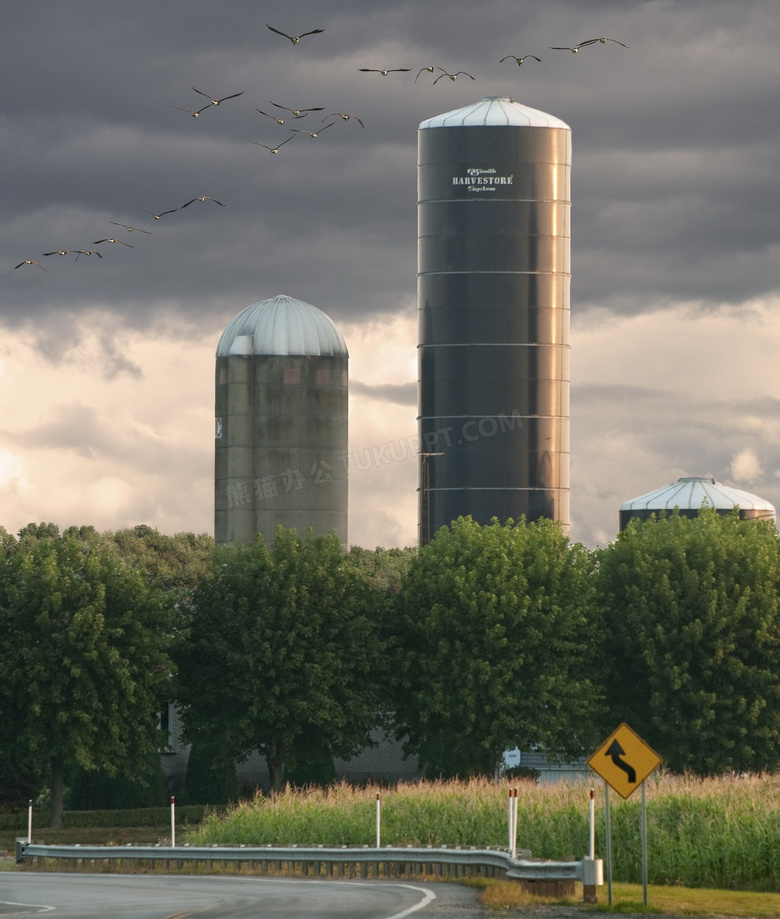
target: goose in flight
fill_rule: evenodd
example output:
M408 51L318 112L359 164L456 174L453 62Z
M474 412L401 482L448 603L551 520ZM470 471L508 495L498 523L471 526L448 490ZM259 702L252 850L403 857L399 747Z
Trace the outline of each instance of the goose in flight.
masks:
M528 54L521 57L519 57L512 55L508 55L502 58L499 62L502 62L508 59L514 59L518 65L522 65L522 64L526 59L531 58L539 62L540 62L540 58L532 54Z
M323 127L316 131L307 131L303 129L289 129L293 132L298 133L306 133L313 138L317 138L321 132L332 126L336 122L330 122Z
M328 118L336 116L340 117L346 121L352 118L358 122L362 128L365 128L365 124L360 117L354 114L349 114L338 112L334 112L322 119L324 122Z
M204 96L210 100L211 104L216 106L225 101L229 99L235 98L243 94L244 91L226 96L219 99L215 99L208 94L196 89L193 85L192 89L197 93Z
M578 47L582 47L593 44L598 43L604 44L609 41L619 44L623 47L628 48L629 46L615 39L602 37L602 38L593 39L584 41L579 43Z
M140 209L146 213L152 216L155 220L159 220L163 216L175 212L180 208L171 209L158 213L152 212L142 208L141 209L139 205L138 209Z
M306 112L319 111L324 110L324 107L317 107L302 109L297 109L289 108L279 104L273 102L269 100L271 105L287 111L291 112L294 117L302 117L302 113Z
M357 68L361 72L375 72L381 74L382 76L386 76L390 73L395 72L409 72L411 68L378 69L368 68Z
M290 40L293 45L299 43L300 39L306 36L324 32L324 29L316 29L305 32L297 36L291 36L267 24L267 28L273 32Z
M111 221L112 225L120 226L126 229L130 232L135 231L139 231L151 236L151 231L117 222Z
M169 106L175 110L183 111L190 114L192 117L197 118L201 112L206 110L206 109L210 108L210 105L207 105L198 110L189 110L191 109Z
M46 271L46 270L40 263L32 259L28 259L21 262L14 267L17 269L23 265L27 264L32 265L36 265L43 270Z
M609 38L599 38L597 39L592 39L581 42L574 46L564 46L562 47L550 46L550 50L568 50L576 54L581 48L597 43L605 44L608 41L612 41L621 45L624 47L628 48L628 46L617 40Z
M256 109L259 113L273 119L280 125L284 125L286 121L306 117L306 113L296 115L292 115L287 118L280 118L273 114L266 113L262 110Z
M429 65L420 69L416 77L414 83L418 80L420 75L424 72L428 72L431 73L435 70L440 70L446 73L445 69L436 65Z
M290 137L283 141L275 147L271 147L267 145L258 142L252 141L251 142L264 148L268 150L273 154L278 153L280 147L295 138Z
M475 79L472 75L464 71L459 71L453 74L446 71L438 77L433 81L434 85L441 79L445 77L449 77L452 81L456 80L457 76L462 74L468 76L473 80Z
M197 196L186 203L182 205L180 209L182 209L197 201L202 202L202 203L208 200L212 201L216 204L222 206L226 206L222 203L212 197L208 196Z

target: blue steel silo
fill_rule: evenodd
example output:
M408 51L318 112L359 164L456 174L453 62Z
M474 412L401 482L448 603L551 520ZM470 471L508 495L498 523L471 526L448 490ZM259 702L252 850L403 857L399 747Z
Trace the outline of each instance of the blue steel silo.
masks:
M528 521L546 517L561 522L567 532L570 524L570 431L569 374L570 210L571 130L563 121L507 98L491 97L474 104L421 122L418 135L418 254L420 498L420 543L425 544L440 527L465 514L483 524L525 516Z

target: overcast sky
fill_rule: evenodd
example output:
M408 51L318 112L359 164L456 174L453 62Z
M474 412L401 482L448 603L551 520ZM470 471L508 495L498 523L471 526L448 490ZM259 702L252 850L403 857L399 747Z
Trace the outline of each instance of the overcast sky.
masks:
M0 0L2 223L0 230L0 524L12 533L33 520L116 529L144 522L164 532L213 532L214 353L221 330L245 306L282 293L315 304L337 322L350 349L350 521L349 542L368 547L416 544L417 470L411 438L416 434L416 147L419 122L490 95L507 96L562 119L572 128L572 539L592 547L615 537L620 502L689 475L707 475L780 504L780 273L780 18L777 0L481 0L389 0L370 6L356 0L137 0L123 4L101 0ZM256 110L284 115L287 108L324 108L283 125ZM317 132L335 111L360 117L336 122L316 138L289 129ZM549 49L603 37L619 39L572 52ZM434 83L426 65L467 73ZM268 24L291 35L323 28L295 44L267 29ZM100 255L49 255L59 250L97 249ZM406 73L361 73L361 68L410 68ZM538 55L519 66L504 55Z

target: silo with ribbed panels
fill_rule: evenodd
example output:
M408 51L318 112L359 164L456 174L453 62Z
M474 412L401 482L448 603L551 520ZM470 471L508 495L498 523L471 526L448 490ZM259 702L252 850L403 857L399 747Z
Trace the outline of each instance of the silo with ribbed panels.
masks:
M685 476L679 478L673 483L624 502L620 507L619 520L620 531L624 531L632 520L646 521L652 517L658 518L675 514L689 518L695 518L702 508L712 508L722 517L736 512L740 520L766 520L776 522L776 510L773 504L755 494L722 484L711 477Z
M551 518L569 529L570 465L569 344L571 131L561 120L506 98L492 97L420 123L418 138L418 304L419 326L420 543L425 544L440 527L465 514L486 525L492 520Z
M332 320L316 306L282 295L248 306L229 323L220 338L216 353L215 438L215 539L217 543L249 542L259 532L270 545L277 525L295 529L303 535L309 527L317 534L334 531L347 548L348 352L343 338Z

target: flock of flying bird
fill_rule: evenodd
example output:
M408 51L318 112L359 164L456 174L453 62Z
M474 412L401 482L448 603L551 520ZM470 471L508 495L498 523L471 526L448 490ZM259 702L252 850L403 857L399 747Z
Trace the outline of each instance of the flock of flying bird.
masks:
M339 117L345 121L353 118L363 129L366 125L358 115L336 111L322 118L323 126L313 131L290 127L291 136L274 146L251 141L275 154L298 133L308 134L312 138L317 138L322 132L336 124ZM258 113L272 119L281 126L292 120L304 119L309 113L323 111L324 107L293 109L271 101L272 106L289 114L285 116L256 109ZM193 91L209 100L203 107L191 109L184 107L170 106L175 110L184 112L196 118L205 111L244 94L244 91L217 98L192 86ZM451 72L437 65L428 65L419 69L415 79L415 84L423 73L441 72L433 81L434 85L446 77L453 81L460 75L475 80L473 75L464 71ZM219 206L226 206L211 196L203 195L194 197L179 207L156 212L137 208L156 220L185 208L194 203L210 201ZM588 46L613 42L627 49L624 43L612 38L601 37L586 40L572 46L550 46L550 50L560 50L575 53ZM58 255L63 256L72 254L76 257L96 255L102 259L102 253L96 248L58 249L43 253L44 257ZM303 37L323 33L325 29L315 29L296 35L290 35L267 24L270 31L289 40L295 47ZM376 73L386 77L392 73L410 72L412 68L399 67L395 68L357 68L361 73ZM540 58L532 53L521 56L506 55L499 61L514 60L518 66L530 59L540 62ZM132 249L133 245L115 237L106 237L90 243L94 247L104 243L118 244ZM121 227L129 232L137 231L149 235L151 231L133 225L112 221L112 225ZM25 259L13 267L17 269L25 265L36 266L45 271L44 265L34 259ZM337 120L327 121L330 117Z

